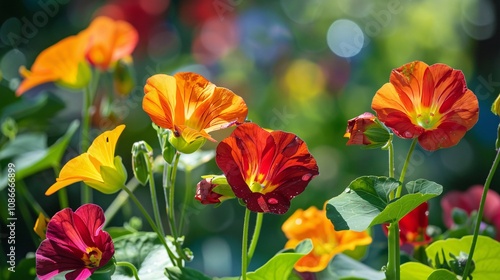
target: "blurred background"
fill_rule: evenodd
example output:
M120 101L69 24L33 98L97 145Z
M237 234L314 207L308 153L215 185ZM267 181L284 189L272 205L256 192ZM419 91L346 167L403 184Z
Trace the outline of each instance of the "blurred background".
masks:
M292 208L284 215L265 215L261 238L249 270L257 268L284 246L286 239L279 226L298 208L322 207L326 200L341 193L353 179L363 175L387 175L387 152L379 150L364 150L354 146L346 146L345 132L347 120L365 112L371 112L371 101L376 91L388 81L391 69L415 60L422 60L428 64L445 63L464 72L468 86L477 95L480 105L480 119L456 147L430 153L419 148L414 152L405 180L424 178L442 184L446 192L453 189L463 190L475 184L483 184L494 158L498 119L489 109L500 90L500 39L498 19L500 3L490 0L412 0L371 1L367 0L275 0L186 0L182 1L154 0L78 1L62 0L0 1L0 109L15 99L14 92L21 80L18 71L20 65L30 67L40 52L67 36L75 34L87 27L93 17L103 15L130 22L139 32L139 43L133 54L136 86L128 97L115 100L105 108L96 103L96 112L93 117L93 136L124 122L127 127L119 141L116 154L122 156L131 178L130 151L133 142L145 139L160 154L156 136L150 120L141 107L145 79L156 73L173 74L180 71L198 72L217 85L229 88L244 98L249 108L249 119L263 127L293 132L305 141L319 165L320 175L312 181L304 193L292 200ZM203 206L196 201L189 202L189 223L186 232L186 246L193 250L195 258L189 265L213 276L236 275L240 270L240 244L244 210L234 199L217 207ZM53 89L46 91L51 97L50 109L39 112L40 119L20 125L20 131L38 131L46 134L49 146L64 133L72 120L80 118L81 94ZM43 193L54 181L56 176L51 169L24 179L29 191L50 215L59 210L57 196L44 197ZM381 255L386 243L378 228L374 228L375 240L364 262L377 269L387 261ZM189 179L179 173L179 191L187 183L192 192L201 175L220 173L213 160L193 171ZM37 249L28 234L31 228L18 222L18 258ZM110 226L122 226L132 215L142 217L131 203L110 221ZM397 177L411 141L395 139ZM443 223L438 198L430 202L430 223L442 227ZM76 134L63 158L64 163L78 154L78 138ZM79 186L68 187L71 208L79 207ZM114 196L94 192L94 201L105 209ZM148 188L135 190L147 209L151 209ZM229 134L228 130L213 134L219 141ZM499 191L500 178L493 178L492 189ZM6 227L1 224L2 244L5 245ZM9 158L0 159L2 170L8 164ZM216 144L206 143L204 150L214 149ZM2 190L2 205L7 201ZM22 98L36 98L28 94Z

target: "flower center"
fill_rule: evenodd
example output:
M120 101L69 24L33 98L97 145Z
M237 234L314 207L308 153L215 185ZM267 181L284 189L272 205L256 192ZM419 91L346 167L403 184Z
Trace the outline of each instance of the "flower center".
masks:
M427 110L422 110L421 112L416 114L416 120L417 124L425 129L436 129L439 124L441 120L441 115L438 113L432 112L434 111L429 108L425 109Z
M315 255L319 256L323 255L328 254L337 246L337 244L336 240L330 240L330 242L315 242L314 244L313 251Z
M85 267L90 268L98 268L102 257L102 253L101 250L96 247L87 247L86 249L86 253L84 253L81 259L84 263Z

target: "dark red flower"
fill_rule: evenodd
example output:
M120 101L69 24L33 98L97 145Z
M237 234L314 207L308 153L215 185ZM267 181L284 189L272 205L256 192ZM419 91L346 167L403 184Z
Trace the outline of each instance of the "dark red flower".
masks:
M400 245L409 244L415 246L419 246L427 244L431 241L431 237L427 235L428 219L428 204L429 203L425 202L410 212L399 221L400 237ZM383 225L383 229L387 235L387 225Z
M366 112L352 119L348 120L348 123L344 137L349 138L347 145L364 145L371 148L376 148L381 147L387 144L390 139L390 134L387 128L381 124L373 114L368 112Z
M204 179L197 184L195 199L199 201L203 204L217 204L222 202L228 199L234 198L235 196L227 182L226 178L223 176L208 175L203 177Z
M231 135L219 144L216 151L216 163L223 172L236 197L240 198L245 202L248 209L255 212L269 212L277 214L284 214L290 208L290 200L304 191L306 187L313 177L319 174L317 163L308 150L305 142L294 134L281 131L267 131L252 123L244 123L236 128Z
M114 246L111 238L109 234L101 229L105 219L102 208L94 204L84 204L74 212L70 208L66 208L56 213L51 219L48 225L45 240L43 240L36 252L36 272L39 279L49 279L62 272L71 271L65 275L66 279L86 279L91 276L94 271L107 264L114 254Z

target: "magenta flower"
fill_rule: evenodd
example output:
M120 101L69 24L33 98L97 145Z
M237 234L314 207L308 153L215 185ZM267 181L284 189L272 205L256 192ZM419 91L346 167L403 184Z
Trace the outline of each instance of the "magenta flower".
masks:
M51 219L48 225L46 235L46 239L42 241L36 253L36 271L38 278L42 280L49 279L62 272L70 271L65 275L66 279L86 279L91 276L94 271L107 264L114 254L114 246L111 238L109 234L101 229L105 218L102 208L94 204L86 204L79 207L74 213L70 208L66 208L56 213Z
M451 191L445 194L441 200L441 206L443 210L443 217L445 225L449 228L453 227L452 212L453 208L459 208L463 210L468 214L479 209L480 202L483 190L483 185L474 185L464 192L458 191ZM500 195L496 192L490 189L488 192L484 209L483 217L483 221L495 227L496 231L496 240L500 240Z

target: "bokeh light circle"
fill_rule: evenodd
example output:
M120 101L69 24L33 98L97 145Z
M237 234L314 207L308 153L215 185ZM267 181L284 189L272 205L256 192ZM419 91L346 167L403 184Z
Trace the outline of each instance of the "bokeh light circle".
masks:
M338 56L347 58L352 57L356 55L360 52L363 47L364 41L364 34L359 25L354 22L350 20L344 19L340 19L333 22L329 28L327 32L327 43L331 51Z
M470 37L476 40L484 40L488 39L492 37L495 31L496 27L496 21L495 8L492 2L490 0L470 1L471 0L462 2L462 27L466 34Z
M21 65L26 65L26 58L24 54L17 49L12 49L5 54L1 59L0 64L0 69L3 75L3 78L9 81L13 79L19 80L19 69Z

